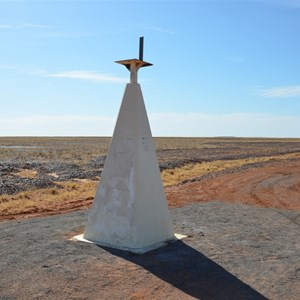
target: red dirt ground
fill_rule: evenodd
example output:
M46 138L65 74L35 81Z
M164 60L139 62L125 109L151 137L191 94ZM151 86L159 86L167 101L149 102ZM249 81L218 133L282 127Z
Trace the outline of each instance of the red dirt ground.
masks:
M90 247L86 244L66 241L62 236L66 232L70 233L70 228L76 228L76 234L83 231L83 218L74 215L32 220L9 226L3 223L2 238L3 253L10 253L5 257L0 285L5 286L5 292L17 299L57 298L74 299L100 298L105 299L269 299L298 299L299 285L298 224L292 218L293 212L278 213L274 210L264 210L245 207L235 211L231 206L216 202L211 202L207 206L203 205L194 213L194 206L187 206L175 211L180 212L175 219L183 218L187 223L183 226L180 222L175 226L183 232L194 232L183 242L178 242L172 247L166 247L142 256L136 256L98 247ZM258 206L300 211L300 161L275 161L269 164L235 173L221 175L215 178L192 182L166 188L166 196L171 207L178 207L195 202L208 202L214 200ZM17 219L60 214L89 207L92 200L78 200L62 204L48 211L39 212L33 211L29 214L10 217ZM242 213L244 222L238 222ZM197 231L205 226L205 232ZM234 230L240 226L241 230Z
M191 182L165 188L166 196L170 207L177 207L196 202L206 202L215 200L227 202L245 204L271 208L300 211L300 160L294 160L292 161L275 161L271 164L268 164L236 173L222 175L212 179L203 179L199 181ZM34 210L21 214L4 216L0 216L0 220L18 219L61 214L82 209L87 209L91 204L93 200L89 199L74 199L73 201L63 202L48 210L40 211Z
M227 174L216 178L187 183L182 185L174 186L166 188L166 193L170 206L182 206L192 202L206 202L216 200L227 202L254 205L262 207L274 208L300 211L300 162L297 160L293 161L277 161L271 164L237 173Z

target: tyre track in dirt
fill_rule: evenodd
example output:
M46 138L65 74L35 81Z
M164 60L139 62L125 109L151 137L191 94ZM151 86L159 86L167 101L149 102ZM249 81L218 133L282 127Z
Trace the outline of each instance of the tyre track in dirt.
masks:
M243 171L239 172L232 171L225 172L221 175L189 181L183 184L166 188L166 193L170 206L180 206L195 202L206 202L216 200L235 203L239 203L264 207L268 207L293 210L300 210L300 160L294 160L292 161L274 161L266 164L262 164L253 168L247 168Z
M45 208L41 209L35 208L34 207L29 209L25 211L14 214L0 214L0 221L12 220L19 219L24 219L36 217L49 216L57 215L85 209L89 209L93 201L93 199L89 198L85 199L76 199L71 201L65 202L57 203L53 206L50 208Z
M188 180L181 184L167 187L165 189L169 207L178 207L197 202L219 201L275 208L300 211L300 160L293 159L288 161L272 161L265 163L257 163L213 173L207 174L201 177ZM61 214L84 209L88 209L91 205L93 201L90 197L86 199L74 199L70 201L63 201L42 209L34 207L20 213L12 214L0 213L0 221L10 220Z

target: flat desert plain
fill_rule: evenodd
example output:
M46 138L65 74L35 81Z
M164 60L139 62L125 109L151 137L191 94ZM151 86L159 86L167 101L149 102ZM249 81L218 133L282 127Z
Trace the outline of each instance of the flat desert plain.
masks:
M205 202L215 200L283 209L300 210L299 194L300 190L300 139L257 139L235 138L156 138L157 157L169 206L176 207L195 202ZM35 138L0 138L0 220L26 218L33 216L56 214L88 208L91 204L98 184L101 177L101 173L111 138Z
M300 299L300 139L216 138L155 138L158 161L175 232L187 235L184 239L143 255L137 255L124 251L73 241L72 236L83 232L88 212L97 188L111 139L107 137L63 137L59 138L49 137L38 138L32 137L14 138L2 137L0 144L0 299L234 299Z

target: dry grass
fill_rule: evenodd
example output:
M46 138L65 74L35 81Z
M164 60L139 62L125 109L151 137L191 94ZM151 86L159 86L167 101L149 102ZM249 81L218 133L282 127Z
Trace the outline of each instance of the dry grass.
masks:
M50 211L78 199L92 199L94 198L98 182L86 180L79 180L77 181L58 183L62 188L39 189L23 192L13 195L0 195L0 215L6 215L23 213L35 211ZM220 160L216 161L190 164L188 164L180 168L176 168L171 170L165 170L161 173L164 186L169 186L178 184L185 180L190 179L212 172L220 171L230 168L238 167L246 164L262 162L267 162L273 160L282 160L292 158L300 158L300 153L295 153L293 154L289 154L265 157L261 157L233 160Z
M18 172L14 174L21 177L30 178L36 178L37 176L37 171L28 169L22 169Z
M40 189L23 192L13 195L0 195L0 214L4 215L24 213L31 211L50 211L56 208L76 199L93 199L95 194L96 188L98 182L92 181L80 181L76 182L67 182L59 183L62 188L56 188Z
M178 184L185 180L186 180L201 176L208 173L225 170L225 169L239 167L247 164L263 162L267 162L273 160L282 160L290 158L300 158L300 153L292 153L294 154L289 154L273 156L265 157L256 157L244 159L232 160L219 160L210 162L194 163L188 164L180 168L170 169L165 170L161 173L164 186L170 186Z
M201 157L215 157L215 161L199 163L192 163L179 168L164 170L162 176L164 186L176 185L185 180L191 179L208 173L241 166L246 164L299 157L300 139L283 139L231 138L154 138L160 162L182 160ZM106 155L111 139L111 137L0 137L0 163L20 162L21 164L32 161L44 163L54 163L59 162L76 164L90 169L89 161L102 155ZM32 190L12 195L0 195L0 215L6 215L32 211L54 210L58 207L73 202L77 199L92 199L95 194L97 182L91 181L71 181L63 183L59 182L60 188ZM34 179L37 175L36 170L21 169L15 175ZM243 154L252 158L231 160L218 160L228 154L237 156ZM278 153L297 152L296 154L273 155Z
M22 162L32 160L42 162L51 162L56 161L65 162L69 162L77 164L87 164L91 159L102 155L106 155L111 141L111 137L0 137L0 161L17 161ZM264 151L264 147L268 147L275 144L275 147L286 147L287 143L290 145L299 145L300 139L273 139L251 138L179 138L175 137L173 138L159 137L154 139L157 150L162 150L171 149L176 150L197 149L215 149L213 148L226 149L232 147L237 147L243 149L255 148L259 151Z
M0 161L8 160L24 162L28 160L33 160L43 162L59 161L64 162L70 162L78 164L83 164L88 163L91 158L106 154L111 140L111 137L0 137Z

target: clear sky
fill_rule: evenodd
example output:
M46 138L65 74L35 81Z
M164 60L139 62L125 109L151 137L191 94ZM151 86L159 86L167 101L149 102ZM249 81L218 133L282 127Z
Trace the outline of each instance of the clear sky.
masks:
M144 59L155 65L138 71L152 131L154 136L213 136L300 137L300 0L214 1L16 1L2 1L0 3L0 136L7 136L59 136L108 136L112 135L125 86L129 79L129 72L123 66L113 63L117 60L137 58L139 37L145 36Z

